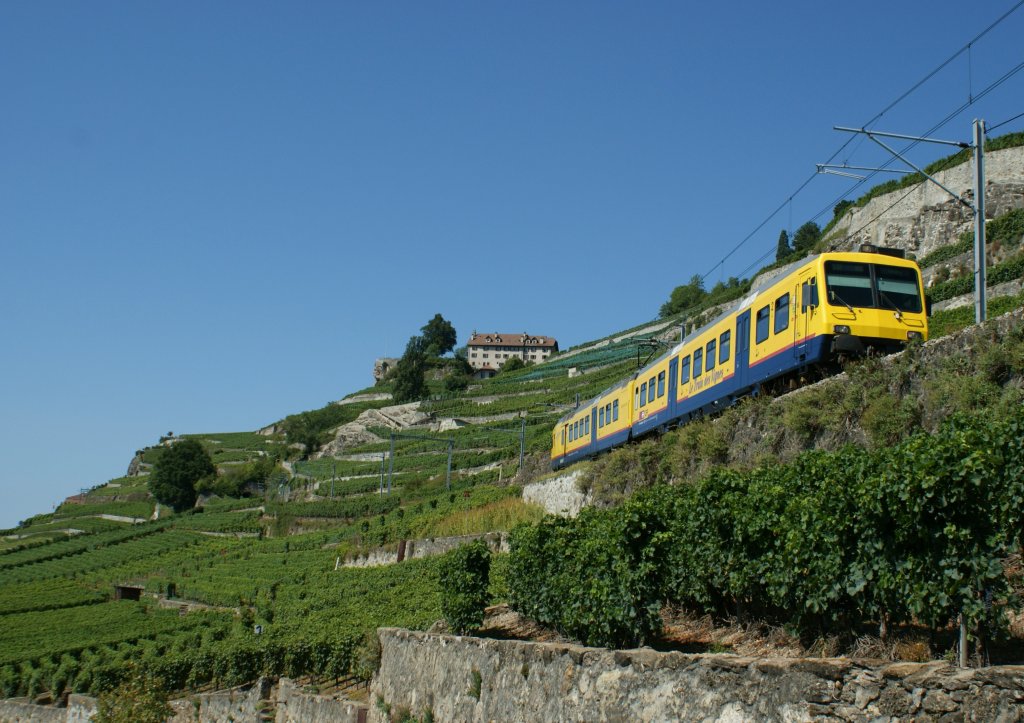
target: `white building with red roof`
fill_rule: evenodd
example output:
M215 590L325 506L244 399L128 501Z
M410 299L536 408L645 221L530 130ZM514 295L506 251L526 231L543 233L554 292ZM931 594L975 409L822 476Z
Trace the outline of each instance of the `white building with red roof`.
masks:
M558 341L551 337L530 335L526 333L516 334L505 334L501 333L483 334L474 331L466 346L467 359L477 378L486 378L494 375L509 358L519 358L526 362L541 362L558 351Z

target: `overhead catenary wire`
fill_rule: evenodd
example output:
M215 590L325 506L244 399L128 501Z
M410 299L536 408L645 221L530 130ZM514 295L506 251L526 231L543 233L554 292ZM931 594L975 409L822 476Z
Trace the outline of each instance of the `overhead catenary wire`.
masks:
M1002 126L1012 122L1024 116L1024 112L1019 114L997 124L986 127L986 132L990 133L995 130Z
M1007 19L1011 15L1024 5L1024 0L1019 0L1013 6L895 99L860 127L867 129L954 61L966 52L970 52L972 46ZM702 281L710 276L776 216L789 203L811 183L818 176L816 172L803 182L780 204L718 262L700 277ZM1019 67L1012 71L977 96L969 92L969 100L951 116L954 116L980 99L1019 70ZM853 142L855 137L851 136L829 157L825 164L829 164L836 158ZM872 174L849 189L834 202L832 206L845 198L875 174ZM817 219L828 210L824 209L812 218ZM894 160L890 159L886 165ZM762 259L770 255L766 254Z
M1017 73L1024 69L1024 62L1022 62L981 91L974 99L963 104L949 114L939 122L926 131L923 135L929 135L942 128L969 106L976 102L1011 78ZM914 191L913 187L898 199L855 230L848 233L847 238L857 234L876 221ZM910 143L900 151L902 155L922 142L917 140ZM947 157L946 162L940 170L944 170L951 165L956 156ZM893 162L896 158L891 158L886 164Z

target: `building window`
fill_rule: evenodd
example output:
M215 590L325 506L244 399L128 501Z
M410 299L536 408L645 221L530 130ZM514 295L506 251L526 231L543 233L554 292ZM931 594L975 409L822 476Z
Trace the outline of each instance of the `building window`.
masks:
M756 320L756 342L761 343L768 339L769 332L770 306L765 306L757 311Z
M724 363L728 361L730 357L730 353L731 331L728 330L721 334L719 341L719 362Z
M665 371L663 371L658 374L657 381L657 397L660 398L664 396L665 392Z
M787 329L789 325L789 302L790 298L788 293L777 299L775 303L775 316L774 333L778 334Z
M693 378L696 379L700 377L702 373L703 349L699 348L693 353Z
M710 371L715 367L716 357L716 340L712 339L706 346L706 371Z

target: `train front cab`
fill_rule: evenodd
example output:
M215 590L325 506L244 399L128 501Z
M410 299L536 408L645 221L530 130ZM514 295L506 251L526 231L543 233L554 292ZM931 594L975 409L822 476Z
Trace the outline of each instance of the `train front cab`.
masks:
M835 357L856 356L877 351L886 353L898 351L911 341L927 339L927 315L920 272L915 263L904 259L874 252L857 252L844 254L829 254L821 256L819 276L824 280L820 334L830 339L829 350Z

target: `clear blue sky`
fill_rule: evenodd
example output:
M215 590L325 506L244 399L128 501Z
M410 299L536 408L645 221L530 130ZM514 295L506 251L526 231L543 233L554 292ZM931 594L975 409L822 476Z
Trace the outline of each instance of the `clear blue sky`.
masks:
M123 474L133 452L167 433L250 430L370 385L374 357L400 354L407 339L437 312L454 323L462 344L473 329L553 334L564 348L653 318L673 287L710 270L846 140L832 125L862 125L1013 5L1014 1L858 3L380 2L7 2L0 4L0 406L0 528L51 508L68 494ZM1023 8L873 125L880 130L922 133L1022 60ZM707 285L742 272L775 244L781 228L794 229L839 198L851 182L822 175L707 279ZM1024 74L1020 72L934 135L968 139L972 116L997 123L1024 111ZM870 166L882 157L867 142L851 144L839 159ZM912 156L922 164L945 154L944 148L919 148ZM999 132L1024 128L1020 119Z

